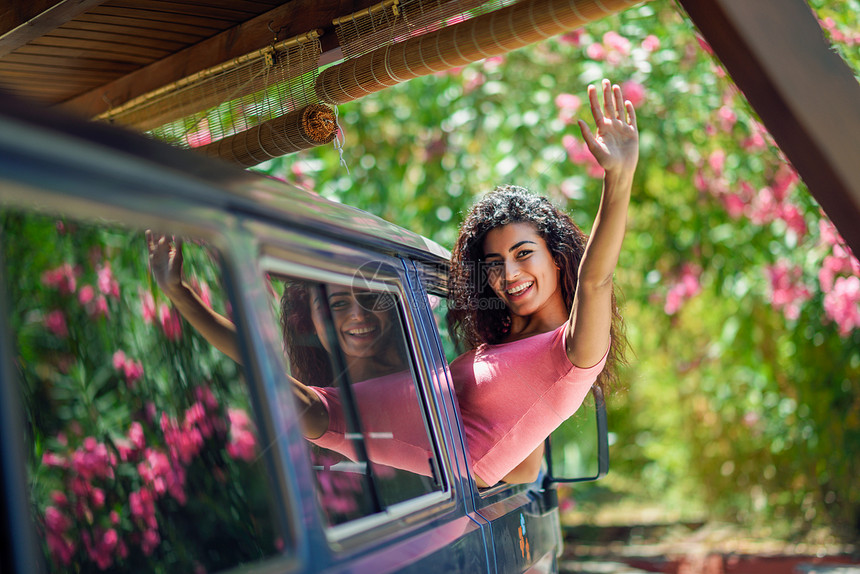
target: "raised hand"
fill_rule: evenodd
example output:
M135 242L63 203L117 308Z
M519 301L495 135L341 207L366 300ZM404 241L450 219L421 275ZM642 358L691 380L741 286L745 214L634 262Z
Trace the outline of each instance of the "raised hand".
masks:
M183 260L181 244L176 245L165 236L161 235L155 236L151 230L146 230L145 235L149 253L150 268L154 278L161 289L169 298L182 287L182 270Z
M578 121L585 143L594 157L607 173L622 172L632 173L635 169L638 159L638 131L634 107L630 101L625 101L620 86L611 84L606 78L602 83L604 103L601 107L597 90L592 84L587 88L591 110L596 126L596 136L582 119Z

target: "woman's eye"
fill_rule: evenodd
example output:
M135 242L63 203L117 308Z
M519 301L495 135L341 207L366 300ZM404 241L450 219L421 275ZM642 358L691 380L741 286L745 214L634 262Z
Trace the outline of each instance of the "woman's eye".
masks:
M346 301L339 300L337 301L332 301L330 305L331 309L335 310L337 309L341 309L347 306L347 305Z
M533 252L530 250L522 250L518 252L518 257L524 257L531 254Z

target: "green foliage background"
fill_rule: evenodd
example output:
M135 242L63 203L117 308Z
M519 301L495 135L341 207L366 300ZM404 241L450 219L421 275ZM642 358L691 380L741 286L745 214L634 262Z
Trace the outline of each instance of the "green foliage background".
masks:
M634 353L624 385L610 400L610 425L617 438L612 451L613 470L600 488L695 513L753 524L776 518L794 533L823 523L851 537L860 522L860 487L857 482L860 441L860 330L842 332L824 310L825 289L817 275L832 246L822 239L820 209L801 182L784 182L791 173L736 86L700 43L690 23L670 0L657 0L590 25L578 32L465 68L412 81L338 108L344 139L342 166L336 148L326 147L268 162L259 170L358 207L451 246L457 234L457 224L475 196L501 183L516 183L555 198L587 231L597 206L602 181L568 158L564 136L580 137L576 125L561 120L556 96L571 93L585 101L586 86L605 77L644 86L644 100L637 104L641 140L641 155L625 247L616 275ZM858 50L860 1L811 0L827 35L855 72L860 64ZM793 282L808 291L792 314L777 302L766 270L780 262L798 270ZM792 227L785 218L749 216L763 192L784 186L783 204L799 213ZM695 281L676 311L666 312L667 296L690 275ZM729 195L746 191L747 212L733 216L727 209ZM629 40L630 50L616 49L609 31ZM609 52L603 60L588 51L595 43ZM660 41L657 50L643 47L649 35ZM576 113L588 121L587 105Z

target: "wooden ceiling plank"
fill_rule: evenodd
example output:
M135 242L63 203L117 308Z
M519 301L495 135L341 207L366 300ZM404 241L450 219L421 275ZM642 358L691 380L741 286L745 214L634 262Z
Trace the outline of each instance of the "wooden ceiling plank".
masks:
M860 173L856 139L860 129L860 86L852 71L827 42L812 10L804 0L680 0L683 6L754 108L777 143L854 252L860 254Z
M45 62L67 62L76 61L81 59L114 63L121 63L132 64L139 68L159 59L148 56L140 51L131 51L123 52L115 51L109 52L102 50L95 50L67 47L42 46L31 43L16 51L14 57L28 57L37 56L51 59Z
M25 80L29 83L40 82L45 85L64 84L68 82L86 79L86 83L96 83L109 81L115 78L115 73L111 72L88 71L84 76L79 70L53 69L50 76L46 76L44 66L37 67L29 64L13 63L0 64L0 79L5 80L12 78Z
M112 44L122 46L128 46L143 47L165 51L169 53L180 49L186 45L184 42L175 41L163 38L141 35L130 34L127 30L121 33L109 32L102 30L92 30L72 28L68 26L63 26L42 37L39 41L50 42L55 38L66 40L92 41Z
M88 14L93 15L109 16L130 18L136 20L145 20L157 22L172 22L176 20L178 16L182 16L182 22L188 25L206 27L221 30L236 24L236 20L224 17L209 16L208 11L205 16L199 15L181 15L165 12L147 9L125 8L114 8L103 6L97 8L89 11Z
M68 38L50 35L28 43L27 48L28 52L23 53L48 53L48 48L52 54L60 55L68 51L78 51L95 57L99 54L104 54L105 59L110 59L114 56L119 55L131 54L149 61L157 60L170 54L171 50L128 44L123 40L114 42L106 41L75 38ZM15 53L21 53L23 49Z
M23 0L17 3L18 6L31 6L30 10L24 9L20 14L19 18L5 23L0 30L0 58L34 39L39 37L92 8L101 4L105 0L61 0L47 4ZM32 11L40 7L41 11L36 12Z
M247 11L234 8L220 7L208 2L202 5L192 5L152 0L147 2L145 10L154 12L171 14L199 16L204 8L206 16L233 22L245 21L259 14L260 10ZM113 0L103 5L102 9L111 9L116 8L142 10L141 2L135 0Z
M176 4L199 7L212 7L225 8L245 11L252 14L260 14L269 10L283 3L283 0L269 0L265 1L247 0L149 0L155 2L160 2L164 1Z
M188 25L184 23L170 22L161 22L146 20L135 20L131 18L123 17L101 15L89 13L77 19L77 21L97 24L102 23L141 29L167 30L169 31L188 35L189 39L189 44L193 43L197 39L209 37L221 31L221 28L214 28Z
M37 66L52 67L60 67L82 71L92 70L107 71L112 71L115 78L117 74L128 74L141 67L134 64L99 59L77 58L57 58L49 56L29 54L20 54L17 52L4 58L4 62L15 62L23 64L29 64Z
M176 49L189 45L189 36L185 33L169 31L159 28L144 28L102 23L85 22L77 20L68 23L54 31L54 33L59 33L59 31L82 31L122 36L127 36L139 39L151 39L155 41L161 41L170 42L176 44ZM202 36L196 39L202 39Z
M335 18L374 5L374 0L292 0L264 14L203 41L171 56L101 87L73 98L61 104L67 110L89 118L99 115L108 109L107 100L117 106L136 97L194 73L261 48L269 44L272 38L270 26L280 31L279 38L283 39L295 36L317 28L325 29L328 33L322 38L324 49L335 47L337 40L330 22Z

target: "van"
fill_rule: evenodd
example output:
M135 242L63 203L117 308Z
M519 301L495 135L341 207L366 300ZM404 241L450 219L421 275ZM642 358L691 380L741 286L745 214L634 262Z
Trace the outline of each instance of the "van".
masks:
M2 486L2 571L9 573L131 571L176 572L555 572L562 548L557 483L599 478L608 468L605 408L598 388L591 403L558 432L577 439L551 442L544 472L536 483L478 488L469 472L462 423L446 363L457 353L445 327L448 251L432 241L352 207L328 201L319 195L106 125L81 121L2 95L0 99L0 459ZM182 246L184 279L201 300L235 325L238 360L227 358L184 321L150 276L145 231L149 228ZM294 399L291 377L336 387L347 428L340 451L303 437L301 404ZM373 352L385 368L373 393L356 380L357 357ZM392 414L409 421L413 450L390 455ZM338 307L358 304L369 319L344 327L338 320ZM321 299L328 302L311 318L306 311Z

